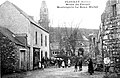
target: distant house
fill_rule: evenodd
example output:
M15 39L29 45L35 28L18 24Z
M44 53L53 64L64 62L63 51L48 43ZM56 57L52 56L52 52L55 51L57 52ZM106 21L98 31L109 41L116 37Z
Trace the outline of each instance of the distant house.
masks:
M78 50L81 48L83 48L84 52L83 55L90 53L89 52L89 39L88 41L87 37L80 33L77 34L76 46L76 50L75 51L76 55L79 55Z
M60 54L60 47L59 42L52 42L54 43L50 43L50 45L51 57L54 57Z
M22 10L12 3L8 1L7 1L1 5L0 6L0 26L8 28L9 30L16 34L26 34L27 38L27 44L30 48L29 47L29 52L27 56L29 56L30 69L30 70L35 69L37 69L39 66L39 62L40 62L42 57L49 58L49 32L38 24L30 17L24 12Z
M27 48L29 48L26 43L26 35L23 35L19 36L15 34L8 29L3 27L0 27L0 36L2 39L3 40L7 40L3 38L7 38L9 41L10 42L14 43L16 48L15 48L17 52L16 53L18 56L17 60L18 58L18 63L16 64L19 64L15 66L18 66L15 68L18 68L20 70L26 70L30 68L28 68L29 66L28 60L29 61L27 58L27 56L29 49ZM5 48L1 47L1 50L5 49L9 49L7 47L3 47ZM6 67L4 68L9 68L10 67ZM1 45L2 47L2 43L1 41ZM9 52L9 54L11 53L13 52ZM1 68L3 69L4 67ZM8 45L7 43L6 45ZM3 70L2 71L3 73Z

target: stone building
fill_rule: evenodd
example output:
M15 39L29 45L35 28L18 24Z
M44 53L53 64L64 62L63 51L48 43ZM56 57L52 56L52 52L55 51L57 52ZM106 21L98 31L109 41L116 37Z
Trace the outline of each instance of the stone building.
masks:
M25 34L24 35L23 34L22 35L15 34L8 29L0 26L0 38L1 38L1 40L3 39L8 41L8 43L5 40L3 44L5 45L6 44L6 45L10 45L8 43L13 43L14 44L15 49L17 52L14 53L18 56L16 60L18 59L18 62L17 65L16 65L17 67L16 68L18 68L18 70L28 70L29 69L29 63L28 63L29 60L27 56L29 50L29 47L27 46L27 44L26 44L26 38L28 37ZM4 52L4 50L5 48L8 49L8 47L7 46L3 48L2 45L1 45L1 50L2 50L1 53L2 53L2 51ZM2 72L4 72L5 73L4 70L7 70L6 67L2 67ZM13 54L12 52L9 52L9 55L11 53ZM1 41L1 44L2 44L2 41ZM27 57L27 58L24 58L24 57ZM5 60L2 60L2 62ZM8 71L11 71L8 69ZM9 68L8 66L7 68ZM10 56L7 56L10 57ZM13 45L11 44L11 45ZM6 68L4 69L4 68ZM6 43L5 43L6 42ZM4 55L4 54L3 55ZM2 56L1 56L2 57ZM3 63L2 63L3 64ZM3 66L3 65L2 65Z
M47 6L45 1L42 1L41 7L40 10L40 17L39 24L47 30L49 30L49 15Z
M28 57L30 65L30 70L35 69L39 67L39 60L40 62L42 57L49 58L49 32L44 28L38 24L32 19L23 11L15 5L12 3L8 1L4 2L1 6L0 4L0 26L2 26L9 29L11 31L16 34L26 34L27 38L27 44L30 48L29 49Z
M117 66L115 65L120 64L120 0L108 0L106 4L105 10L104 11L102 15L101 16L101 31L100 35L102 40L102 48L101 48L102 50L103 58L106 57L110 57L111 61L111 66Z

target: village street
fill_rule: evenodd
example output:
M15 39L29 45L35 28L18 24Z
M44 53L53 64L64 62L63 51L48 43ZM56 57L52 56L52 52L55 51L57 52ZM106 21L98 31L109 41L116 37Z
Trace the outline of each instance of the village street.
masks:
M43 70L39 70L29 71L24 74L26 75L21 75L14 77L16 76L13 76L10 78L15 78L17 77L18 78L102 78L103 74L104 76L103 72L96 72L92 75L89 75L88 71L87 73L87 66L83 66L83 70L82 71L74 72L74 67L66 68L47 68ZM5 77L3 78L7 78L9 77Z
M120 0L74 0L56 0L58 1L50 0L23 0L25 1L19 0L20 1L14 0L0 0L0 78L57 78L104 78L116 78L120 78L120 39ZM82 65L89 65L82 67L82 71L74 71L74 66L72 66L69 68L61 68L71 65L75 65L76 70L78 65L81 68ZM45 67L44 71L41 69ZM89 68L89 74L88 71L88 66ZM60 68L57 67L63 66ZM104 72L97 72L102 71Z
M86 71L88 70L87 67L88 66L83 66L83 70L82 71L74 72L74 67L66 68L47 68L43 70L38 70L27 72L25 77L23 78L102 78L103 74L102 72L96 72L92 75L88 75L90 74Z

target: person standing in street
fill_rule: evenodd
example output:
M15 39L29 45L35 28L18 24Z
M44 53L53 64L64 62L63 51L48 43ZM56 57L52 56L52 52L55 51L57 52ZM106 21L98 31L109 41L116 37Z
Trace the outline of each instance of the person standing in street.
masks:
M60 68L61 63L59 58L58 63L58 68Z
M70 67L70 59L68 59L68 67Z
M45 61L44 56L41 60L41 67L44 71L44 63Z
M106 75L108 71L109 72L110 65L110 61L109 57L105 57L107 58L104 58L105 69Z
M74 65L75 68L74 72L77 72L77 68L78 62L76 59Z
M65 68L65 63L63 59L62 63L62 67Z
M88 63L88 71L90 74L91 76L93 72L94 74L93 63L91 58L89 58Z
M82 59L79 59L79 64L78 62L79 70L80 71L82 71Z

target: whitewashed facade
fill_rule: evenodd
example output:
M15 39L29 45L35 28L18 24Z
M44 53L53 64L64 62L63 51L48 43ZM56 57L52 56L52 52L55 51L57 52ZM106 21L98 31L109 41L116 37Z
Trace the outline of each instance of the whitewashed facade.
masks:
M40 62L41 61L41 57L45 57L49 58L49 32L38 24L24 12L15 5L12 3L8 1L7 1L1 5L0 6L0 26L6 27L7 28L11 31L16 34L26 34L27 36L27 43L30 48L29 47L30 52L29 50L30 54L29 55L30 59L29 57L30 61L30 69L33 69L35 61L36 61L36 58L37 57L37 60L38 58ZM39 56L37 56L36 55L36 53L34 57L34 53L37 51L39 52L37 52Z

